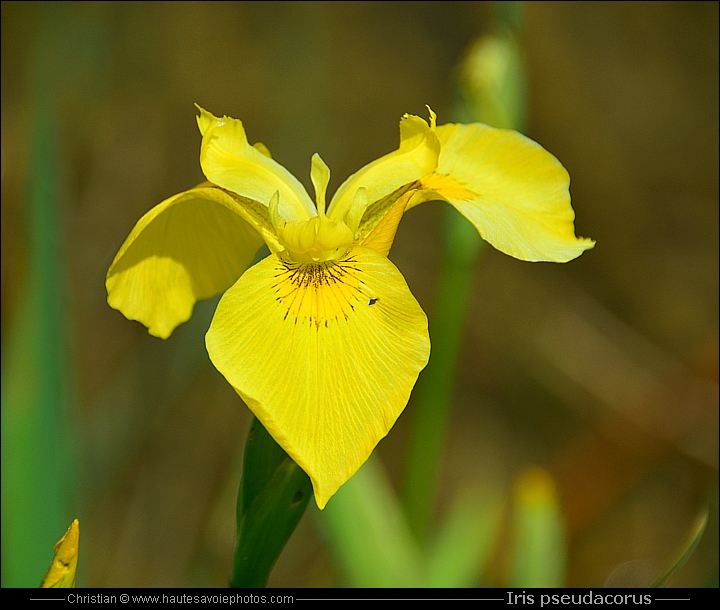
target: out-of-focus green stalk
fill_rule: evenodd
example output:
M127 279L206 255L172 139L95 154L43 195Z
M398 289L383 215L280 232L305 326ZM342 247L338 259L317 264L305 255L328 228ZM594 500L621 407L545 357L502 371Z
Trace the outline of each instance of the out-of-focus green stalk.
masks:
M34 92L32 98L27 181L28 258L24 284L15 305L7 343L3 345L2 400L2 587L37 587L47 568L51 546L67 528L74 498L72 459L73 438L68 419L67 378L68 354L66 341L67 311L63 280L58 185L58 157L56 149L56 122L50 95L52 89L48 59L51 52L41 41L33 68Z
M425 541L432 514L445 443L458 357L461 348L467 310L471 295L476 264L483 244L474 227L451 207L443 213L443 250L435 303L429 324L432 347L430 362L420 378L415 394L403 498L411 528L419 541Z
M515 588L542 587L564 587L567 553L565 524L555 483L551 475L541 468L530 468L522 473L517 479L514 490L513 549L512 569L509 586Z
M441 468L457 366L477 262L484 244L473 227L454 209L447 205L443 212L442 252L436 299L430 317L430 331L432 346L430 361L421 376L414 394L407 466L404 480L403 499L411 528L419 541L425 543L432 518ZM484 122L495 127L521 129L525 122L526 90L521 51L517 42L521 18L520 2L498 2L498 33L479 38L472 44L460 68L454 120L465 122Z
M370 588L385 587L416 587L425 586L419 549L409 529L401 507L379 461L372 456L360 469L331 499L322 513L321 520L330 548L349 586Z
M496 490L487 488L473 490L460 494L442 523L438 528L427 557L426 576L425 586L441 588L479 587L487 585L482 580L482 576L496 547L501 533L505 502L501 494Z

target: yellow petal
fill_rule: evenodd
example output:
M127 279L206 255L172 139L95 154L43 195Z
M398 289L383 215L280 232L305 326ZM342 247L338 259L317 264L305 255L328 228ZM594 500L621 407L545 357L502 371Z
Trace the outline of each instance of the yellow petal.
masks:
M325 216L326 200L326 192L330 177L330 171L328 167L321 158L319 154L315 153L312 158L311 165L311 180L315 190L317 206L317 211L321 216Z
M201 186L171 197L152 209L140 219L118 252L107 274L106 285L110 306L121 311L128 319L137 320L147 326L150 334L163 338L169 337L175 327L189 319L196 301L223 291L233 284L252 261L255 254L262 245L262 240L256 230L241 217L241 208L232 196L217 188Z
M449 124L436 128L442 147L437 171L420 182L427 191L415 196L408 207L439 197L450 203L472 222L484 239L501 251L521 260L568 262L594 246L594 240L574 237L574 214L570 201L568 173L558 160L538 144L515 131L497 129L478 123L469 125Z
M430 355L426 316L409 290L401 274L388 259L371 249L353 246L343 259L309 264L294 263L284 255L272 255L249 269L221 299L205 341L212 361L279 444L311 477L318 506L323 508L333 493L357 471L403 411L418 375Z
M431 125L419 117L405 114L400 123L400 145L397 150L382 157L367 165L351 176L340 186L332 200L328 213L334 220L343 220L356 202L356 193L359 187L366 189L366 205L371 204L389 195L404 185L420 179L436 170L440 146L434 130L434 115L431 114Z
M286 169L271 158L268 150L263 144L258 147L250 145L241 121L228 117L218 118L198 106L201 115L197 119L203 138L200 157L200 162L204 173L209 181L242 196L262 203L267 206L275 192L280 192L279 211L286 221L300 221L316 215L315 207L301 183Z
M415 193L415 190L410 190L399 197L392 206L375 226L368 236L362 241L362 245L373 249L385 256L388 255L396 234L399 223L406 209L408 202Z
M53 546L54 556L52 562L40 585L41 588L73 588L75 583L79 549L79 522L76 518L70 526L62 538Z
M298 223L288 223L278 231L278 239L294 260L303 262L324 261L341 256L353 242L353 233L343 222L335 222L323 215L311 218L307 221Z

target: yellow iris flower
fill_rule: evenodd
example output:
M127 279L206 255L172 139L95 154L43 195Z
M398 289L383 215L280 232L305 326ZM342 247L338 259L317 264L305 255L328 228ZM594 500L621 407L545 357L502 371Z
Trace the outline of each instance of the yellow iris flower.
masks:
M199 107L197 120L202 136L200 163L208 182L164 200L141 218L120 249L107 274L108 303L130 319L142 322L152 335L165 338L190 317L196 301L223 292L205 341L211 360L278 443L310 477L319 508L358 470L398 418L431 351L426 317L397 268L387 257L404 211L424 201L443 200L457 208L492 246L520 260L565 262L575 258L595 242L575 237L567 171L554 156L521 134L476 123L438 125L431 110L429 122L408 114L400 120L400 147L348 177L325 208L329 169L317 154L312 157L311 174L316 204L294 176L272 158L264 144L250 145L240 120L216 117ZM263 243L271 254L247 270Z

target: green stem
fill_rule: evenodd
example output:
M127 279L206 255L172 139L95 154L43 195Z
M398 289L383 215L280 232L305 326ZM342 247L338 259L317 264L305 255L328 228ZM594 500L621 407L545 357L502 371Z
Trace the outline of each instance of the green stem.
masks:
M63 533L74 516L75 488L74 432L71 422L70 380L67 296L65 292L61 192L58 187L62 166L58 145L57 113L53 99L52 56L56 51L46 42L53 12L46 11L39 19L39 32L29 73L32 87L29 102L30 128L28 134L27 192L24 204L28 222L27 243L27 265L10 324L8 340L3 344L2 361L2 580L2 587L37 587L47 568L49 546ZM71 35L66 23L56 18L52 23L56 31Z
M420 543L425 543L431 520L442 461L456 369L477 261L484 244L473 226L454 209L448 206L443 210L445 227L442 244L442 260L436 299L430 320L432 350L429 364L420 377L414 397L407 466L403 491L403 499L411 528ZM498 33L477 39L477 44L472 47L460 71L454 119L463 122L481 121L497 127L520 129L525 125L526 97L525 73L518 39L522 22L522 5L518 2L498 2L496 9Z
M303 514L312 495L312 487L309 477L285 452L274 440L258 420L253 419L246 447L243 475L238 495L237 510L237 532L230 585L234 587L264 587L279 555Z
M477 260L484 244L473 226L453 208L447 206L443 211L443 251L439 281L430 327L432 342L431 358L419 381L415 394L403 498L411 529L419 541L425 541L434 506L452 398L454 381Z

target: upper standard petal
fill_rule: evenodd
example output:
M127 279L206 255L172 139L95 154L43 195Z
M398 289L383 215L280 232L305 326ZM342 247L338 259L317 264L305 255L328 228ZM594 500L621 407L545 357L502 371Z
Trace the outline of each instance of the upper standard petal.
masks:
M389 195L403 186L425 177L436 170L440 151L440 144L434 130L434 114L431 114L431 125L418 116L405 114L400 123L400 144L398 149L365 166L351 176L338 188L329 207L328 215L335 220L344 220L354 205L368 206ZM365 189L363 197L359 199L355 196L359 188Z
M250 145L241 121L226 116L219 118L197 106L200 111L197 121L203 137L201 148L200 161L203 172L209 181L242 196L255 200L267 206L275 192L280 192L279 209L281 216L287 221L303 221L316 214L315 206L302 185L290 172L270 157L266 147Z

